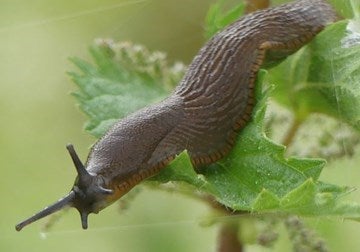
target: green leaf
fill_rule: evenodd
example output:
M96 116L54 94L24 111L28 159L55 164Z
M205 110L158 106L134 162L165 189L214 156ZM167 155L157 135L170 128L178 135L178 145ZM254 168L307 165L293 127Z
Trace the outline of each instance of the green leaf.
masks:
M271 83L276 83L277 89L274 91L276 100L292 109L300 120L304 119L310 114L316 112L323 113L345 121L356 129L360 130L360 50L360 33L355 31L351 34L347 29L349 26L348 22L344 21L330 26L317 36L313 42L294 56L289 58L278 67L271 70L269 79ZM358 24L354 23L353 25L359 28Z
M357 0L327 0L328 2L332 4L337 11L340 16L346 18L350 18L359 17L360 11L360 2Z
M245 5L244 3L241 3L235 6L231 9L225 13L223 13L222 8L224 4L222 0L220 2L213 4L209 9L206 16L205 25L205 37L208 39L214 35L217 32L229 24L235 21L236 20L244 13Z
M117 120L151 103L157 102L166 97L168 93L181 78L185 70L184 65L177 63L171 66L166 61L165 54L158 52L150 52L144 47L127 43L115 44L111 41L100 40L90 48L90 52L95 62L96 67L78 58L72 58L71 60L79 69L81 73L70 72L70 76L80 89L74 93L80 104L80 107L89 118L85 128L94 136L99 137Z

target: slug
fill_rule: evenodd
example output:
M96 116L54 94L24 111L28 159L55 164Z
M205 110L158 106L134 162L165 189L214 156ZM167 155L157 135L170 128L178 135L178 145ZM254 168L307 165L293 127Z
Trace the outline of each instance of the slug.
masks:
M203 46L191 63L186 74L174 91L168 98L157 104L146 107L118 121L92 147L85 165L81 162L72 145L67 147L77 171L77 177L71 191L63 198L28 219L15 226L18 232L25 226L67 206L75 207L79 212L83 229L88 227L87 218L90 213L97 213L121 197L143 180L156 174L180 153L186 149L195 168L215 162L227 155L234 145L237 133L250 119L255 100L254 95L254 85L259 67L267 68L277 64L306 44L329 23L338 19L331 6L324 0L301 0L255 12L241 18L220 31Z

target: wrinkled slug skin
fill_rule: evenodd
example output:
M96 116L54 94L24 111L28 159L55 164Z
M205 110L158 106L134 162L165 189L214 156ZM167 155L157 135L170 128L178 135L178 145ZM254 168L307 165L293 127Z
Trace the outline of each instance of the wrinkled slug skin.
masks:
M254 96L254 85L259 67L271 67L299 49L308 42L328 24L336 20L336 14L328 3L322 0L301 0L272 8L258 11L241 18L218 33L203 46L190 65L186 74L170 97L159 103L148 107L134 113L118 122L94 145L89 155L86 165L89 172L101 175L111 187L116 187L122 192L120 196L142 180L155 174L181 152L186 149L190 156L195 167L217 161L226 155L234 145L236 134L249 121L255 101Z

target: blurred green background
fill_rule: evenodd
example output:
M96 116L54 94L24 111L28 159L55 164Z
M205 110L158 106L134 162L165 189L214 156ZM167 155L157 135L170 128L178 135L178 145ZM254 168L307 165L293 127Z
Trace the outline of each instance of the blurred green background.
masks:
M217 226L202 227L198 224L208 215L208 206L183 196L146 188L135 198L128 210L119 214L117 203L89 219L90 229L82 232L78 213L71 209L58 221L46 238L42 238L39 231L47 220L37 222L18 233L14 229L15 224L66 194L72 185L75 175L75 171L64 145L70 142L74 144L80 156L85 160L91 144L96 140L83 131L83 124L86 119L75 104L75 99L69 94L76 88L65 72L75 70L67 57L76 56L90 60L87 49L95 38L112 38L116 40L127 40L143 44L153 50L167 51L171 60L180 60L188 63L204 41L203 36L203 23L207 9L213 1L207 0L155 0L133 1L111 0L71 0L57 1L35 0L0 0L0 150L0 164L2 175L0 179L1 198L0 213L0 251L200 251L215 251ZM317 219L309 221L327 240L333 250L360 251L359 223L346 221ZM333 183L360 186L358 165L360 161L358 151L354 159L345 158L329 164L321 179ZM288 251L291 247L285 234L272 251ZM249 251L262 251L266 249L253 245ZM360 200L359 192L350 197Z

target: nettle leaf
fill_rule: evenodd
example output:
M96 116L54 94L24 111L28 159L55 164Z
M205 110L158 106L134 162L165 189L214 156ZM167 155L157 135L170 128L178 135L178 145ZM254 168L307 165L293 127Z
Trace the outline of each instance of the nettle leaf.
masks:
M289 58L278 67L271 70L269 79L271 83L276 83L276 88L274 95L277 101L291 108L299 119L303 121L310 113L318 112L326 114L342 120L346 122L357 130L360 130L360 41L360 25L352 22L350 23L359 28L357 32L346 28L350 26L348 22L343 21L330 26L317 36L313 42L294 56Z
M71 60L79 69L81 73L70 72L70 76L80 89L73 94L79 102L81 110L88 115L89 120L84 128L96 137L100 137L117 120L151 103L159 101L166 97L173 88L181 79L185 71L185 66L179 62L169 66L166 60L165 54L158 52L154 52L150 53L147 49L139 45L134 45L125 42L116 44L111 41L103 40L99 40L90 49L90 53L95 62L96 67L78 58L72 58Z
M198 190L212 195L222 204L236 210L245 210L258 213L279 212L297 214L305 216L338 216L356 218L360 215L360 204L345 204L338 199L350 192L350 188L323 183L317 180L326 161L320 159L284 158L285 147L273 142L264 135L263 127L267 96L268 91L261 92L261 81L258 81L257 86L258 91L257 96L258 101L251 121L238 136L237 143L228 157L203 169L201 174L197 174L192 167L189 156L185 152L180 155L163 171L152 179L163 183L171 181L182 181L192 185Z

